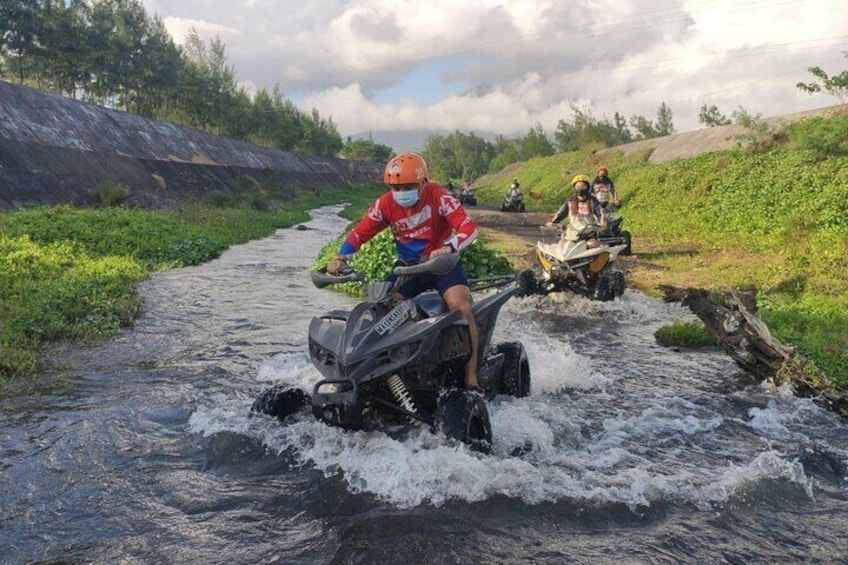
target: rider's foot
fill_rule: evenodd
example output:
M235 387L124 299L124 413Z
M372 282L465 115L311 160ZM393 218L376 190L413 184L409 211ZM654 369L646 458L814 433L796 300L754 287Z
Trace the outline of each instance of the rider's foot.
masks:
M485 396L485 391L482 386L476 385L472 385L474 386L468 387L465 389L467 392L481 396Z

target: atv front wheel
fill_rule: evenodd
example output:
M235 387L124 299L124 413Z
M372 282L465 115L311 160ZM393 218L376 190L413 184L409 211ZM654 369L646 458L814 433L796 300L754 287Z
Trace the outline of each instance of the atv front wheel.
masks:
M614 296L622 296L626 288L626 281L624 272L616 270L611 272L612 278L612 284L613 292Z
M625 230L621 232L621 236L623 237L625 245L626 245L625 249L621 253L622 255L627 256L632 255L632 251L631 244L632 237L630 232Z
M513 396L519 398L529 396L531 378L528 358L523 345L519 342L503 342L495 345L492 350L492 354L503 354L503 360L497 393Z
M444 434L447 438L457 440L467 444L473 450L488 454L491 450L492 442L492 433L488 410L484 398L478 394L462 390L450 390L442 394L439 398L437 404L434 432Z
M275 385L274 387L264 390L254 402L251 408L251 414L259 413L277 417L281 421L285 420L288 416L305 409L310 405L310 400L309 395L299 388L289 385Z
M610 301L615 298L615 294L613 277L609 271L606 271L598 276L592 289L591 296L592 299L600 301Z
M519 297L530 296L539 293L539 285L532 269L527 269L520 272L517 278L517 282L518 290L515 296Z

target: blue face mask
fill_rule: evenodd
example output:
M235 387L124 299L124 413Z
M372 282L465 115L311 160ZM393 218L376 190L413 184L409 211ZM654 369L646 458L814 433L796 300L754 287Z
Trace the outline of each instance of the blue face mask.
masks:
M410 190L406 191L392 191L392 195L396 203L403 207L408 208L414 206L418 202L419 198L418 190Z

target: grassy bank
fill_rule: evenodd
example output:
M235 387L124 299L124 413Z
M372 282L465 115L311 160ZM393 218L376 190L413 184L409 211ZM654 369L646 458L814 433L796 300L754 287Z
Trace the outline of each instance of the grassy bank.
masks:
M137 285L153 271L201 263L216 257L229 246L269 235L275 230L308 220L308 210L322 205L346 201L351 202L349 217L359 213L382 189L377 185L306 194L272 209L257 205L256 194L247 194L222 206L218 203L197 201L182 203L178 211L129 210L124 208L78 209L69 207L41 208L0 214L0 383L4 378L28 375L38 369L38 349L47 341L64 338L89 339L112 335L122 327L131 325L142 305Z
M837 387L848 388L848 215L848 116L802 122L780 132L771 132L755 140L758 150L740 149L705 154L695 158L651 165L647 153L628 155L616 151L601 157L588 150L529 161L499 177L484 178L475 192L484 203L498 205L512 177L518 177L526 190L544 194L541 200L529 200L528 211L554 211L572 191L567 181L576 173L593 174L600 161L607 166L622 198L626 228L634 234L634 250L644 268L637 265L630 279L651 293L659 283L717 289L756 288L762 316L778 339L795 344Z

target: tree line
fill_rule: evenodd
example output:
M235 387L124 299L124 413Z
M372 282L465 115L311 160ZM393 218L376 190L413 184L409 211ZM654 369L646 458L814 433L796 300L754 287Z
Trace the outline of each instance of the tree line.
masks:
M206 43L192 30L183 46L177 46L158 16L149 16L139 0L0 0L0 79L26 85L152 118L201 129L211 133L268 147L324 156L334 156L342 152L344 144L331 118L325 119L315 110L305 113L284 97L278 86L271 91L262 89L252 95L237 82L233 68L227 64L225 45L218 38Z
M571 118L559 120L551 138L546 133L541 125L537 123L523 137L511 138L499 135L491 142L475 134L457 131L447 136L435 135L427 139L422 153L426 160L432 176L445 182L449 180L464 180L471 181L484 174L500 171L509 164L537 157L546 157L558 152L565 152L588 148L597 149L616 146L632 141L660 137L674 133L672 109L663 101L658 108L655 119L651 120L642 115L634 115L628 120L616 111L612 119L595 117L589 109L571 105Z

